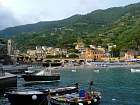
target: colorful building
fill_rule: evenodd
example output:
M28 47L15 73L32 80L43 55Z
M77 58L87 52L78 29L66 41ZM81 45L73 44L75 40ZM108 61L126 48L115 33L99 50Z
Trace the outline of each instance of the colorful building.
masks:
M85 45L82 41L78 41L76 44L75 49L81 52L82 51L84 50L85 46Z
M87 59L98 60L102 60L105 56L105 50L96 48L97 49L86 48L81 52L80 57L82 59Z

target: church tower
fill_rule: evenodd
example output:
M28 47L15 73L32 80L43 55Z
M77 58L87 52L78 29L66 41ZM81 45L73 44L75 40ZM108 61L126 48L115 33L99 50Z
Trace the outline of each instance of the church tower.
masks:
M9 39L8 42L7 46L8 54L9 56L13 55L13 44L11 39Z

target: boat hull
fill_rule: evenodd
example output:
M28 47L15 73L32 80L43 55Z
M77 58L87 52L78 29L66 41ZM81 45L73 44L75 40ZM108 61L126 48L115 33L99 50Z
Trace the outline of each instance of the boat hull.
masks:
M25 81L42 81L46 82L44 81L48 82L59 81L60 80L60 76L59 75L57 76L44 76L30 75L25 75L21 76L23 77Z
M99 105L100 103L100 98L96 98L94 101L94 99L88 100L84 100L79 102L73 101L71 102L67 100L65 101L63 100L51 99L49 103L52 105ZM96 101L95 102L95 100L96 100Z
M8 99L11 104L12 105L47 105L48 104L47 95L45 94L29 94L31 95L27 94L26 95L24 94L7 94L6 98L7 96L8 98ZM34 96L35 98L36 99L33 98Z
M74 102L52 102L49 104L54 105L80 105L80 103L83 105L99 105L101 103L99 103L95 102L97 103L93 102L90 103L86 102L82 102L78 103Z
M36 92L28 91L14 91L6 92L5 97L8 98L8 99L11 104L12 105L48 105L48 99L49 101L48 96L52 95L50 96L57 95L63 95L68 93L70 94L76 92L78 92L78 87L68 88L70 87L63 87L65 88L60 88L52 89L49 91L50 90L34 91Z
M52 105L99 105L101 100L101 93L99 92L94 91L96 92L90 92L92 93L87 92L84 90L79 90L81 91L77 92L70 94L72 93L68 94L60 95L50 96L50 102L48 99L48 103L50 103Z

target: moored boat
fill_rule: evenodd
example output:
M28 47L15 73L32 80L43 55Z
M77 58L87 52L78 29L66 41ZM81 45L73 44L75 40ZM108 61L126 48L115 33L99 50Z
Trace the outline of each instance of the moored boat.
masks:
M76 69L73 69L70 71L75 72L76 72Z
M60 79L60 73L58 68L49 68L51 67L48 68L44 67L43 69L37 72L27 72L26 70L26 74L22 75L22 77L23 77L25 81L31 82L35 81L33 82L38 82L36 81L40 82L40 81L44 82L48 82L59 81Z
M93 84L92 80L89 85L89 89L87 90L82 89L77 92L68 94L61 95L57 95L51 96L50 94L50 100L48 100L48 104L49 103L52 105L99 105L101 100L101 93L96 91L92 91L91 85L93 85Z
M45 95L43 92L39 91L10 91L12 92L7 92L5 95L6 99L7 97L11 105L48 105L45 103L48 103L47 98L47 92Z
M90 94L87 92L85 96L81 96L77 93L68 94L53 96L51 96L50 101L51 105L65 105L63 104L68 105L99 105L100 104L101 96L100 92L95 92L91 94Z
M135 69L131 68L131 72L139 72L140 74L140 69Z
M5 97L8 98L9 102L12 104L10 105L48 105L48 95L54 96L57 95L63 95L68 93L70 94L78 91L78 85L76 84L75 86L71 86L56 88L47 89L47 90L36 91L24 90L26 91L20 90L13 90L5 93Z

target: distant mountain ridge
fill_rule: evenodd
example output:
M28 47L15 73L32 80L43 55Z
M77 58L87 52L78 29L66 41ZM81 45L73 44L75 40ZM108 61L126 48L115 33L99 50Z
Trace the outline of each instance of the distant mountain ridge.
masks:
M29 24L6 29L1 31L0 30L0 35L2 35L10 37L16 42L18 48L23 50L36 48L34 47L37 46L48 46L59 47L69 49L74 49L75 44L78 40L82 40L85 44L87 46L91 44L93 44L97 46L102 46L106 48L107 48L108 44L116 44L117 46L117 51L135 50L140 51L140 3L135 3L137 4L132 4L127 6L121 7L116 7L103 10L97 10L85 15L76 15L69 17L69 18L57 21L49 21L41 22L34 24Z
M7 28L4 30L0 31L0 34L3 35L9 36L14 35L18 33L27 32L38 32L46 30L50 31L51 30L54 28L64 27L76 24L77 23L88 23L89 27L93 27L94 30L95 28L95 30L101 26L101 25L105 25L110 24L117 20L118 19L133 8L134 9L136 9L140 7L140 3L136 3L138 4L133 4L128 6L122 7L117 7L111 8L104 10L97 10L85 15L75 15L69 18L63 20L55 21L49 21L39 22L34 24L30 24L24 25L13 27Z

